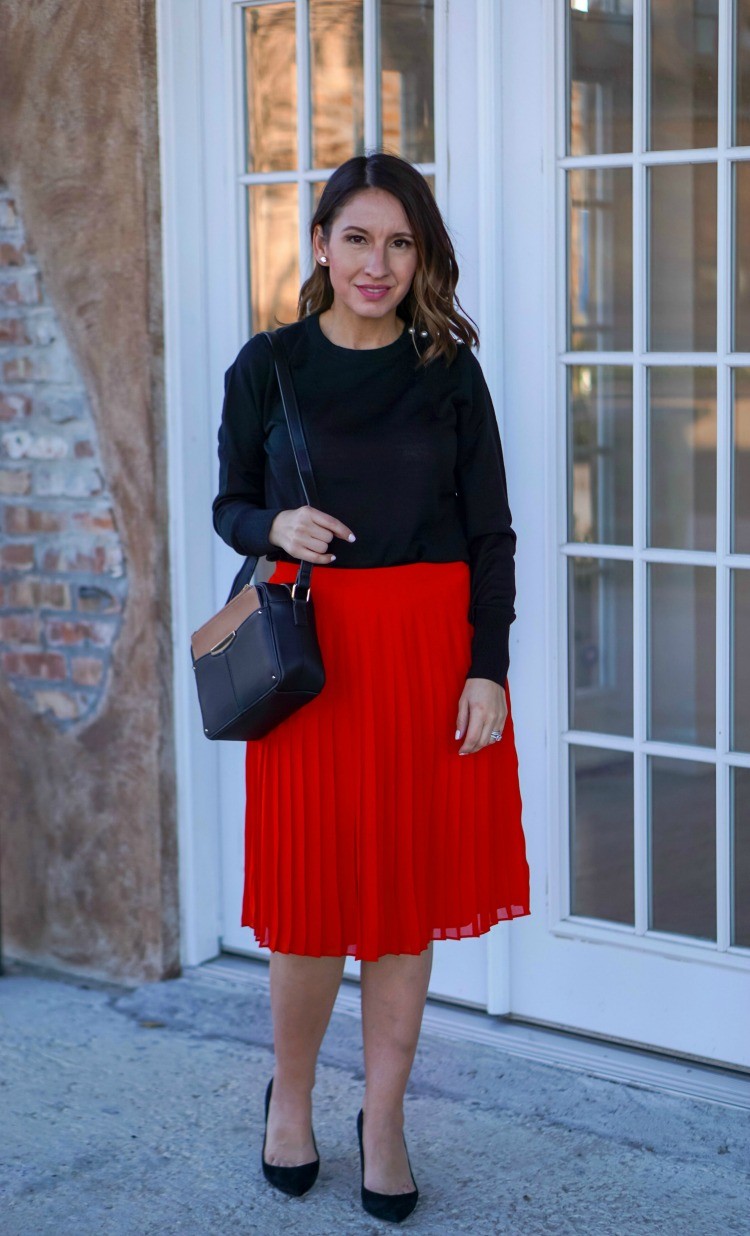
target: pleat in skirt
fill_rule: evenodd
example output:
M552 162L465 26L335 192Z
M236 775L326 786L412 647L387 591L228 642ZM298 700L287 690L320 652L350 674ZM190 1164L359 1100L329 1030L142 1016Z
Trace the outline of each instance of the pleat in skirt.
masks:
M501 740L461 757L455 736L459 700L471 661L470 564L455 560L370 568L314 567L311 593L326 679L322 692L263 737L246 743L245 866L241 925L251 927L259 945L283 953L375 960L386 954L420 954L432 940L473 938L487 932L496 923L530 914L529 881L509 685L504 688L508 711ZM293 582L298 567L279 560L269 582Z

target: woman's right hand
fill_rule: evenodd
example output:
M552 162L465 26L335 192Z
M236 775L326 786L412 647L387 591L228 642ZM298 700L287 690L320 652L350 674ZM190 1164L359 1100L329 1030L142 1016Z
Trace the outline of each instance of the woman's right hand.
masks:
M333 561L336 555L326 552L333 536L352 542L356 540L354 533L341 521L309 505L305 505L298 508L282 511L273 520L269 534L269 540L295 558L319 564L327 564Z

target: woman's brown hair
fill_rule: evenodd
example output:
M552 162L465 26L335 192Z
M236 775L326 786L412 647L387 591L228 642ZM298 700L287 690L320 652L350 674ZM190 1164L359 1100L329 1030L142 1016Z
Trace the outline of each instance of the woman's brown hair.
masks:
M327 181L310 224L311 245L318 225L326 241L330 240L334 220L349 198L368 187L387 191L400 201L414 234L418 262L410 290L397 307L397 315L416 331L415 339L426 331L430 339L428 347L419 349L423 365L443 354L449 365L457 354L456 336L468 346L478 345L479 336L472 319L464 315L456 291L459 274L454 249L437 204L426 180L408 161L390 153L376 151L369 154L352 157L337 168ZM329 269L316 262L313 272L300 289L297 312L297 320L330 307L334 299Z

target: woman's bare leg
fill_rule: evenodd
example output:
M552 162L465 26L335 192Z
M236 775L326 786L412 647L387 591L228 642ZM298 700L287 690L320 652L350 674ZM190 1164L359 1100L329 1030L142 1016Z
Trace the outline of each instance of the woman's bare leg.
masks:
M404 1142L404 1095L417 1047L433 959L433 942L419 955L386 955L373 962L361 963L362 1018L366 1079L364 1103L363 1144L366 1170L365 1187L378 1192L389 1193L410 1192L414 1187L409 1169Z
M268 1163L279 1166L294 1166L313 1161L316 1156L311 1134L313 1089L318 1055L342 979L345 957L311 957L273 952L270 961L270 986L275 1052L274 1082L269 1112L265 1158Z

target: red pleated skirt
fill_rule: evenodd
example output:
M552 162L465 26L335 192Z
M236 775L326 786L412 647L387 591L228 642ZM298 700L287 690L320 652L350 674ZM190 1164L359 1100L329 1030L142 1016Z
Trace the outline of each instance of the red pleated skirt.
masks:
M252 928L259 945L283 953L376 960L384 954L419 954L434 940L478 937L498 922L530 914L529 881L509 686L505 690L508 712L501 740L461 757L455 736L459 700L471 660L470 579L468 562L452 561L357 569L316 566L312 576L312 595L326 681L322 692L262 738L246 743L245 879L241 923ZM279 560L269 582L292 582L297 565Z

